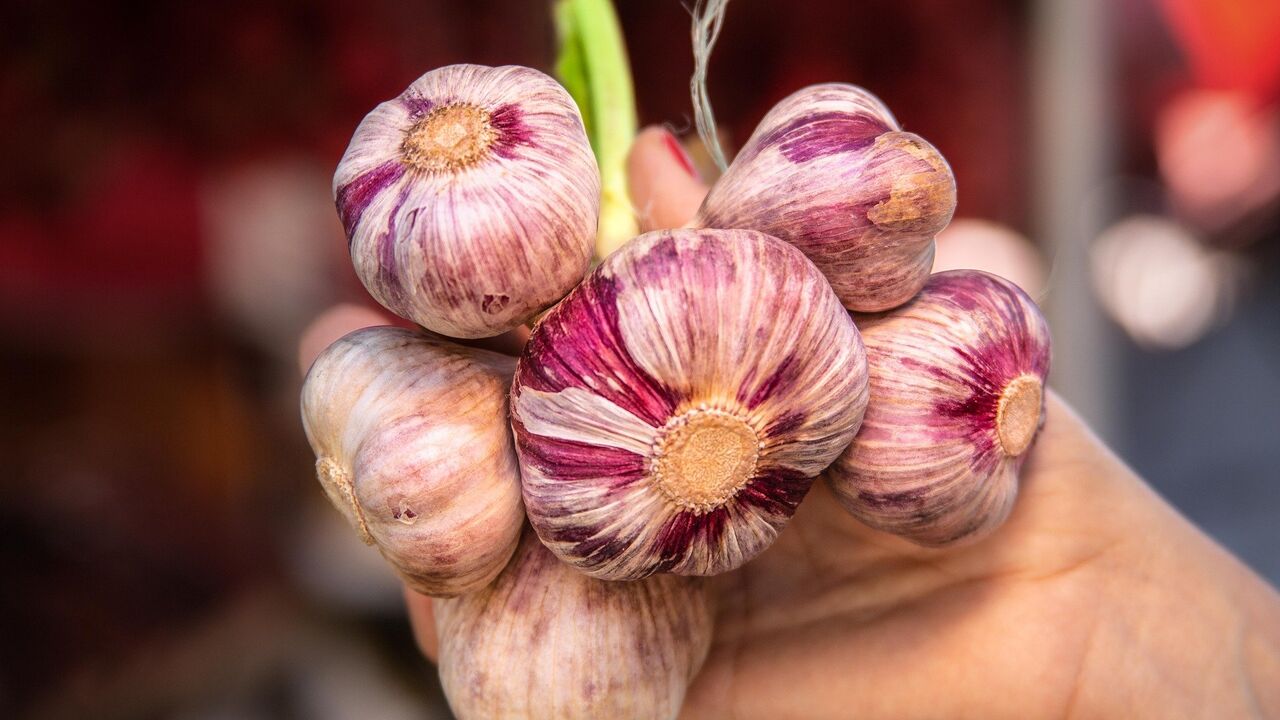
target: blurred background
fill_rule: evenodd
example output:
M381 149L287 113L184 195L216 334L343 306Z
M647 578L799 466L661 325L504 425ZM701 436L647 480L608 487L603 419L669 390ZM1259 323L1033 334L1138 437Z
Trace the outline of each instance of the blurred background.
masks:
M547 3L539 0L275 0L110 4L78 1L5 3L0 56L0 399L0 573L0 716L63 718L448 718L433 671L413 647L395 580L322 498L298 419L297 338L312 318L335 303L371 304L351 271L329 189L333 169L360 117L428 69L455 62L551 66L556 48ZM1276 0L806 0L735 0L711 65L710 92L726 139L740 145L773 102L806 84L833 79L858 83L881 95L907 128L930 139L953 164L961 191L957 220L940 240L939 267L981 254L988 267L1021 283L1048 311L1056 333L1053 382L1132 465L1187 515L1274 582L1280 579L1280 88L1280 3ZM689 16L679 0L620 0L618 7L630 47L641 121L691 135Z

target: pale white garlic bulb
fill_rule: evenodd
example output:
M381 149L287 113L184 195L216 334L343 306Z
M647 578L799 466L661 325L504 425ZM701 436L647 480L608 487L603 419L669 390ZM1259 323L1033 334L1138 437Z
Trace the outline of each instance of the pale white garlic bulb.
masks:
M590 578L561 563L529 531L510 564L491 586L471 594L434 603L439 643L439 673L450 706L461 720L659 720L677 717L689 682L698 672L708 652L713 624L705 587L699 579L664 575L631 582L610 582Z
M864 421L853 443L826 473L837 498L852 514L870 526L903 536L922 545L939 546L978 538L1000 526L1012 508L1018 490L1018 472L1043 421L1043 394L1051 354L1048 324L1033 301L1016 284L977 270L957 270L934 274L920 294L909 303L886 313L855 317L865 343L870 373L870 400Z
M512 393L512 423L516 433L526 508L537 534L560 558L591 575L606 579L632 579L659 572L708 576L736 568L769 546L806 494L815 476L849 445L867 402L866 361L857 330L820 272L794 247L753 230L685 230L653 232L636 238L602 262L579 287L538 322L522 355Z
M854 85L832 83L809 86L782 100L767 114L722 177L713 185L694 222L698 227L743 228L761 231L795 245L822 271L847 309L865 312L882 311L907 302L926 282L934 260L934 236L948 224L956 206L955 180L949 165L935 148L919 136L903 131L886 106L870 92Z
M516 360L496 353L464 347L414 331L389 327L370 327L346 335L324 351L313 363L302 390L302 422L317 459L316 472L328 498L344 514L367 544L375 545L411 588L428 595L450 596L478 589L493 579L512 556L524 522L518 467L507 422L509 387Z
M566 294L586 274L594 241L600 196L600 175L577 108L569 94L547 74L521 66L451 65L426 73L397 97L378 106L360 123L334 175L333 192L357 274L369 291L386 308L433 331L457 338L491 337L518 326Z

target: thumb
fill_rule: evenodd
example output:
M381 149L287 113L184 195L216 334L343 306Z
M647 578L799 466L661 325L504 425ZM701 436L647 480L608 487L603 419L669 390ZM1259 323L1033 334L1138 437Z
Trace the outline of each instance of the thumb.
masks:
M676 137L667 129L657 126L650 126L641 131L632 145L627 162L628 184L631 200L636 210L641 231L682 227L693 219L708 189L698 176L692 162Z

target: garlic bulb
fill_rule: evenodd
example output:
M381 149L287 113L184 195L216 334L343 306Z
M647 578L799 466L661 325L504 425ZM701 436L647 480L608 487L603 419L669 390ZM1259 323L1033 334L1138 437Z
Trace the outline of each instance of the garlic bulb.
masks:
M1015 285L996 276L973 270L959 270L935 274L911 303L885 314L856 317L865 344L870 372L870 400L864 422L852 445L828 470L827 477L838 498L851 513L870 526L898 534L923 545L938 546L983 535L1000 525L1011 510L1017 491L1018 472L1043 420L1043 389L1050 362L1050 330L1035 303Z
M530 531L522 541L512 562L492 585L476 593L435 603L440 677L451 708L461 720L564 720L610 718L644 720L677 717L688 683L700 669L709 648L713 619L701 580L662 575L626 584L591 579L558 561Z
M724 175L711 187L694 224L701 227L755 229L795 245L822 271L847 309L869 312L894 308L912 298L926 282L933 264L934 236L948 224L956 204L955 180L949 166L935 148L915 134L903 132L890 112L877 98L861 88L845 84L823 84L805 88L784 99L767 114Z
M490 337L516 327L566 294L586 274L594 241L600 193L599 172L576 106L564 88L542 72L519 66L452 65L426 73L399 96L378 106L360 123L336 171L332 190L348 238L355 271L371 294L388 309L431 330L454 337Z
M866 362L857 330L818 270L791 246L754 231L678 230L642 234L609 257L535 327L518 367L512 394L512 423L516 433L526 507L537 534L561 559L600 579L632 579L659 572L708 576L738 567L769 545L807 492L814 477L848 445L858 427L867 399Z
M518 466L507 425L508 391L515 359L482 350L466 348L413 331L389 327L371 327L348 334L326 349L314 362L302 390L302 418L307 437L317 457L316 473L331 502L344 514L367 544L376 545L412 589L428 595L447 596L476 590L494 578L513 554L523 523Z

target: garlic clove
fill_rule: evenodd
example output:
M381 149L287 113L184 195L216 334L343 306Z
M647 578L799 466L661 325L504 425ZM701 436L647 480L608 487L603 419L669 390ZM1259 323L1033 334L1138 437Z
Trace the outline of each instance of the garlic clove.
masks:
M349 240L355 271L371 294L388 309L429 329L452 337L473 338L494 336L518 326L566 294L587 272L595 235L600 194L600 175L576 106L566 91L546 74L519 66L454 65L427 72L399 96L378 106L360 123L337 169L333 184L335 202Z
M688 685L703 663L710 645L713 618L702 581L674 576L657 576L634 582L616 583L592 579L562 564L529 531L510 564L491 586L475 593L435 603L441 681L452 710L463 720L565 720L607 718L676 718Z
M870 400L863 424L854 441L825 474L841 503L864 523L931 547L986 535L1006 520L1016 496L1019 470L1043 421L1044 385L1050 362L1050 334L1046 321L1032 300L1017 286L996 276L971 269L935 273L920 294L908 304L887 313L855 317L865 344L870 372Z
M956 206L955 180L950 168L935 148L920 137L903 131L885 105L863 88L845 84L820 84L803 89L782 100L766 116L726 172L710 190L694 223L698 227L745 228L761 231L795 245L822 271L847 309L865 312L884 311L908 301L926 283L933 263L934 236L948 224Z
M659 572L708 576L738 567L768 546L796 509L814 479L852 440L867 402L866 364L857 329L820 273L797 249L764 234L742 230L674 230L643 234L612 255L537 325L521 358L512 392L512 424L516 434L526 508L539 537L562 559L589 574L603 579L632 579Z
M317 475L330 501L344 514L367 544L375 545L409 585L422 594L448 596L476 590L494 578L513 554L524 520L517 461L507 424L509 387L516 360L495 353L464 347L414 331L389 327L372 327L349 333L325 350L313 363L302 390L302 418L308 439L317 457Z

